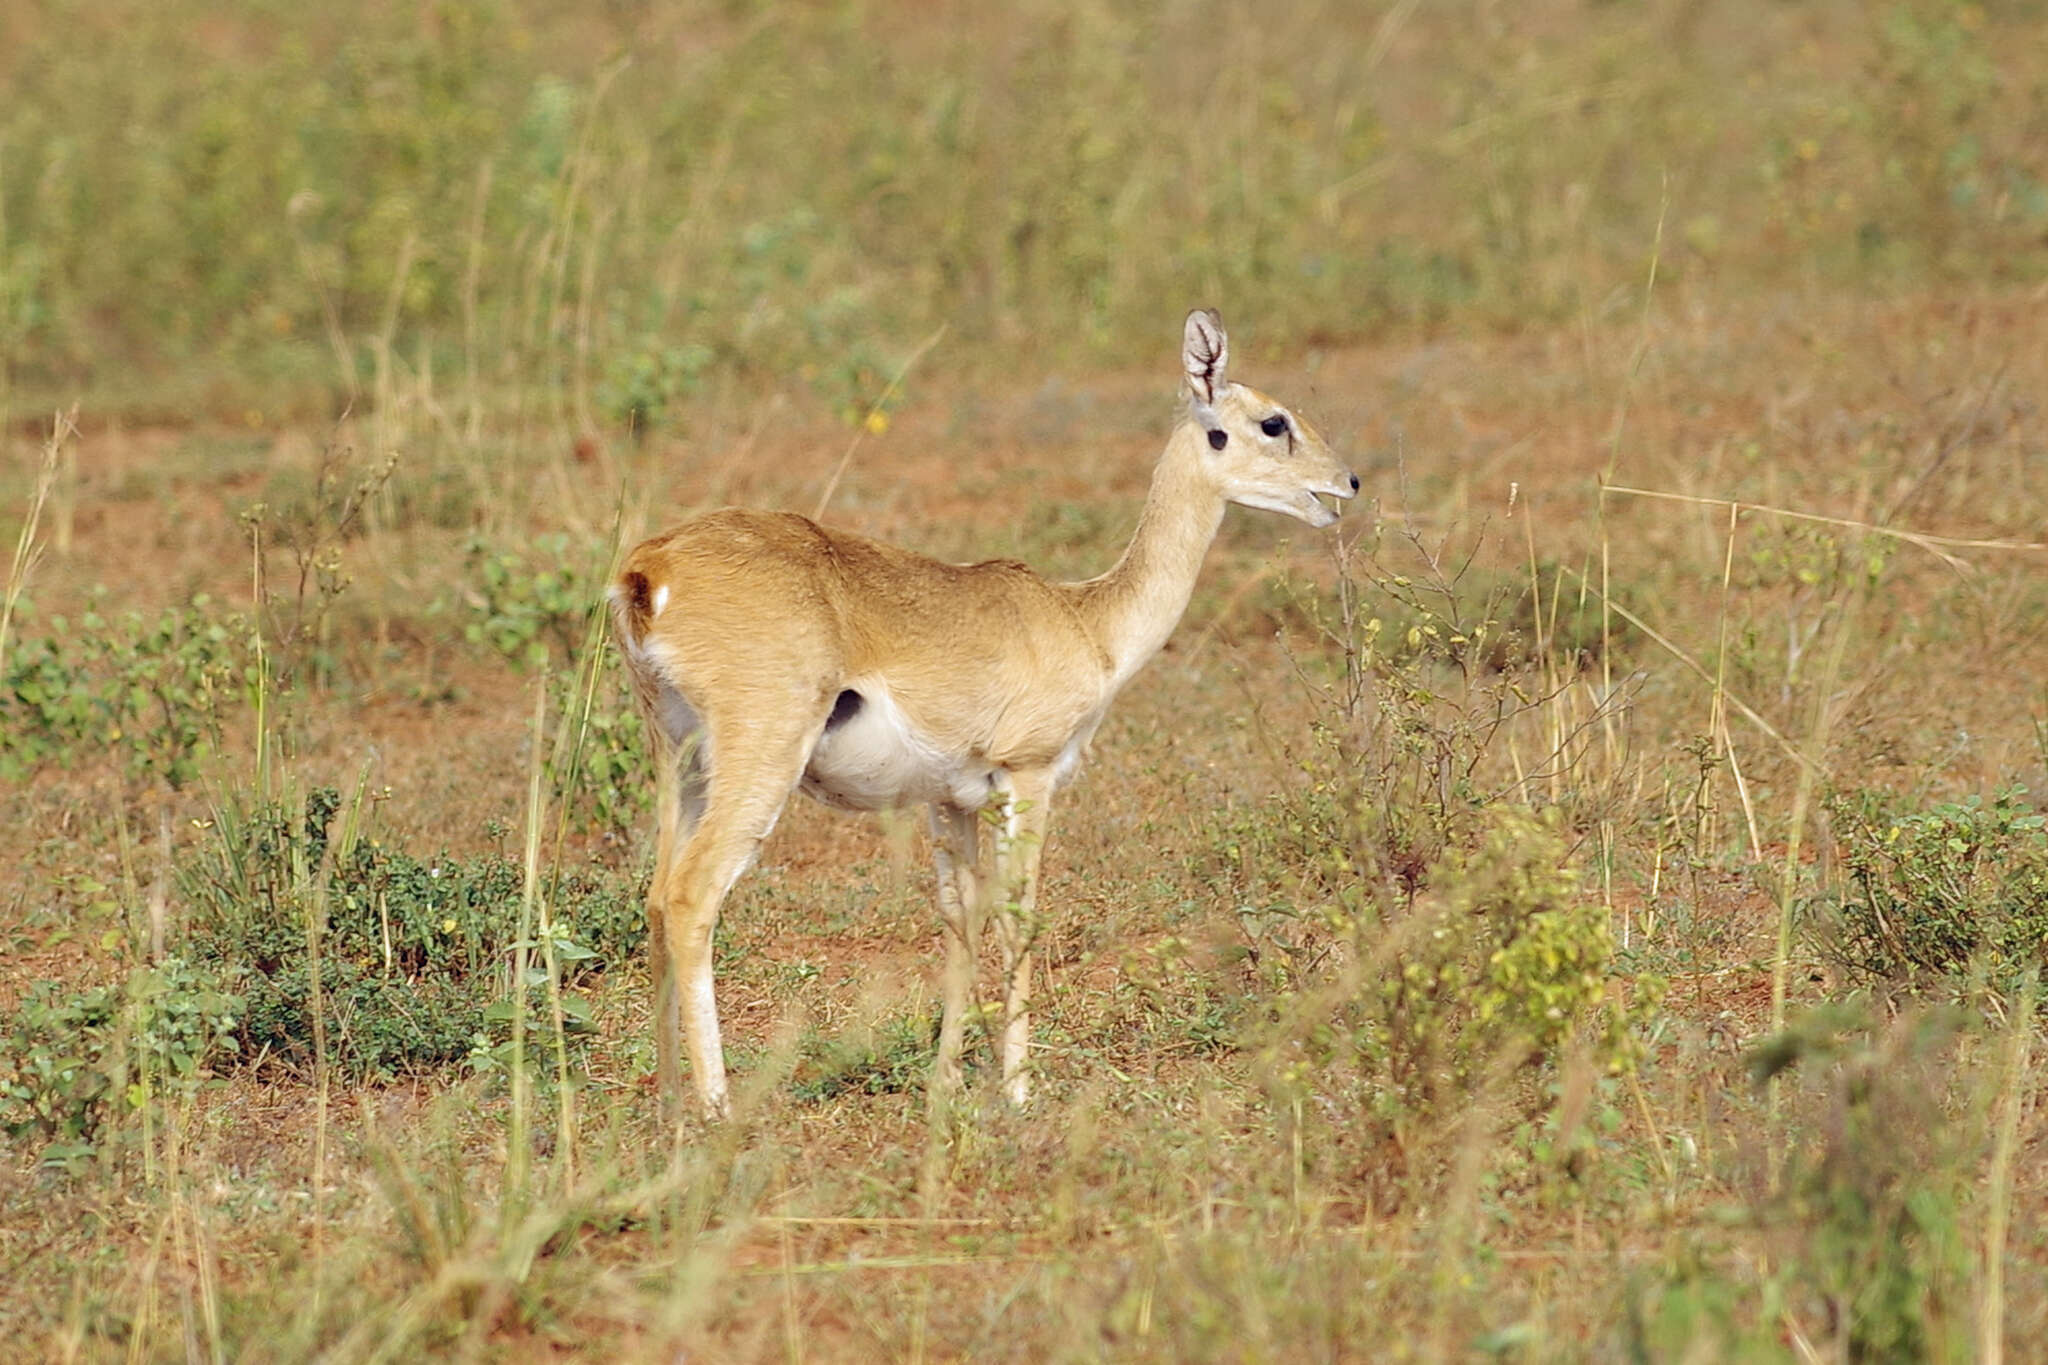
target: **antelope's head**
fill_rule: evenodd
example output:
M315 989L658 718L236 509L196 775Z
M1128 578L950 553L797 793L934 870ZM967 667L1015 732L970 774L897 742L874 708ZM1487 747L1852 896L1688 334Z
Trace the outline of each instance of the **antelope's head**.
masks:
M1229 502L1284 513L1319 528L1333 524L1339 516L1319 495L1348 499L1358 494L1360 482L1311 426L1269 396L1227 378L1228 341L1220 317L1213 309L1190 312L1185 323L1183 357L1190 416L1203 430L1208 448L1205 465Z

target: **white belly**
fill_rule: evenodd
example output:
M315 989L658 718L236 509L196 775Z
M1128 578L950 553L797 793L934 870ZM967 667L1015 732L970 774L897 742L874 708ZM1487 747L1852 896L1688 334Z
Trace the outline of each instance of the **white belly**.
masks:
M858 688L862 701L856 714L827 729L812 752L801 784L806 793L826 803L853 809L876 810L943 802L963 809L979 809L995 790L996 768L984 760L948 753L919 733L883 687L872 685Z

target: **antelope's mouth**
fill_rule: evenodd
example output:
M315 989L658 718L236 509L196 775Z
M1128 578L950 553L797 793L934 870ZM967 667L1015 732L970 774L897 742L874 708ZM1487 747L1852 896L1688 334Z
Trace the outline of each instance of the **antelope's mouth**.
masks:
M1328 525L1342 515L1343 503L1357 497L1362 484L1355 474L1346 473L1342 479L1312 490L1311 497L1319 508L1328 515L1329 520L1319 524Z

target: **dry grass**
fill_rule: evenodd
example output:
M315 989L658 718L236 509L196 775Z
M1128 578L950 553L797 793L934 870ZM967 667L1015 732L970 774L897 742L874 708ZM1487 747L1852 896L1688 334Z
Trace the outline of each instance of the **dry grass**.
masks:
M612 7L568 17L518 3L220 19L135 7L125 24L0 3L0 259L0 507L25 514L0 631L10 725L26 716L18 671L67 638L98 649L38 724L0 737L1 1026L46 997L110 986L112 1094L88 1143L26 1133L0 1152L0 1355L23 1359L1996 1359L2048 1352L2048 1205L2030 964L1980 958L1953 979L1871 985L1829 949L1852 801L1904 815L2016 783L2048 789L2048 483L2038 74L2026 7L1414 5L1371 7L1036 5L968 21L956 7ZM917 827L795 806L728 907L718 958L739 1117L672 1142L656 1122L645 969L625 962L562 987L556 873L643 874L646 833L556 805L545 760L565 699L612 695L563 650L613 546L725 501L794 508L949 558L1009 555L1075 577L1111 562L1171 416L1174 323L1194 303L1222 306L1254 382L1300 399L1370 490L1332 539L1233 511L1184 626L1110 716L1047 849L1040 1100L929 1121L920 1087L940 944ZM251 806L332 786L355 836L442 859L511 858L544 970L511 1072L496 1020L470 1060L364 1082L343 1067L357 1016L312 1055L212 1056L196 1087L152 1065L178 1048L143 1027L159 957L192 943L212 894L189 870ZM1521 893L1599 922L1598 1005L1527 1057L1484 1032L1396 1057L1383 987L1432 954L1502 841L1546 851ZM259 623L270 671L228 675L178 631L237 613ZM522 566L496 628L556 645L543 675L470 635L494 604L482 562ZM276 934L304 945L329 860L285 875ZM52 444L28 403L84 390L76 440ZM1610 1022L1640 1061L1603 1068ZM580 1041L557 1026L564 998L590 1012ZM1442 1007L1463 1028L1480 985Z
M595 994L600 1031L570 1122L537 1101L516 1179L504 1092L453 1073L334 1094L273 1071L233 1072L70 1177L17 1150L6 1178L7 1333L25 1356L263 1358L437 1354L769 1357L1437 1358L1474 1349L1543 1358L1699 1352L1830 1349L1825 1297L1784 1277L1815 1252L1783 1182L1830 1139L1824 1081L1786 1083L1780 1103L1750 1089L1742 1059L1770 1023L1778 910L1803 763L1829 785L1944 795L2038 773L2044 614L2038 555L1954 544L1899 549L1871 576L1876 532L1745 511L1698 502L1598 496L1621 357L1648 338L1614 475L1638 487L1980 542L2038 536L2040 417L2024 399L2048 373L2025 299L1868 305L1816 297L1793 326L1771 313L1693 313L1614 331L1333 351L1316 356L1317 412L1378 488L1383 558L1398 569L1404 534L1548 604L1541 697L1488 752L1485 771L1564 811L1635 970L1671 977L1639 1076L1572 1097L1571 1067L1544 1124L1593 1124L1580 1156L1551 1166L1485 1085L1432 1121L1436 1150L1353 1146L1344 1115L1275 1107L1256 1050L1213 1040L1189 1000L1262 990L1224 938L1237 921L1218 843L1303 779L1318 648L1278 577L1312 600L1330 591L1322 544L1235 514L1189 623L1112 719L1048 854L1045 1098L1028 1117L992 1110L934 1132L915 1092L806 1098L797 1037L852 1038L928 1011L937 937L914 839L813 808L795 809L729 911L723 984L746 1098L729 1130L689 1133L673 1155L653 1122L641 972L608 973ZM522 822L530 685L455 636L461 532L400 524L349 541L335 685L294 700L284 765L300 785L367 770L386 834L465 851ZM1079 568L1107 559L1134 506L1163 403L1149 377L1069 382L1062 402L1103 434L1082 441L1030 391L929 390L846 471L837 520L947 553L1014 547ZM291 437L240 457L225 488L205 473L221 438L87 431L79 450L76 541L31 586L44 621L98 579L141 605L248 590L233 502L299 478L315 446ZM5 901L17 908L9 999L33 980L118 978L134 950L85 887L149 886L157 851L113 837L168 799L181 845L212 807L203 792L161 797L87 755L8 793ZM713 479L734 499L798 504L833 475L844 440L771 396L734 429L588 467L567 450L511 441L479 502L500 534L568 524L600 540L617 479L628 489L630 535ZM1960 1199L1954 1236L2003 1249L2003 1320L2012 1356L2042 1339L2037 1056L1970 1031L1929 1061L1940 1132L1907 1158L1930 1188L1994 1165L1994 1203ZM1608 595L1641 632L1569 625L1606 537ZM1838 992L1795 934L1782 976L1793 1012ZM1827 828L1809 824L1789 876L1802 897L1829 884ZM635 867L638 848L597 842L567 853ZM1932 1300L1969 1323L1971 1277ZM1602 661L1573 669L1558 636L1571 629ZM143 466L162 490L140 509L122 499ZM247 781L231 735L217 780ZM1303 874L1269 865L1268 890Z

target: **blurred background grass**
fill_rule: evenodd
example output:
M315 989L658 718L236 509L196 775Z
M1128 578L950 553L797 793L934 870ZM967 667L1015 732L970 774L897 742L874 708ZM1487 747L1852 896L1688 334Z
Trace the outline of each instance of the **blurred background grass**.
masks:
M61 398L158 415L324 414L399 371L478 413L499 394L539 388L563 420L645 426L678 419L692 390L765 372L800 376L829 403L857 413L924 335L949 327L933 366L972 370L1000 364L1021 341L1061 364L1153 353L1193 302L1243 316L1262 350L1424 327L1516 328L1625 311L1656 249L1661 277L1727 292L2032 280L2048 275L2048 71L2039 4L1534 0L1527 4L1121 2L540 4L511 0L205 5L12 0L0 6L0 398L18 419Z

